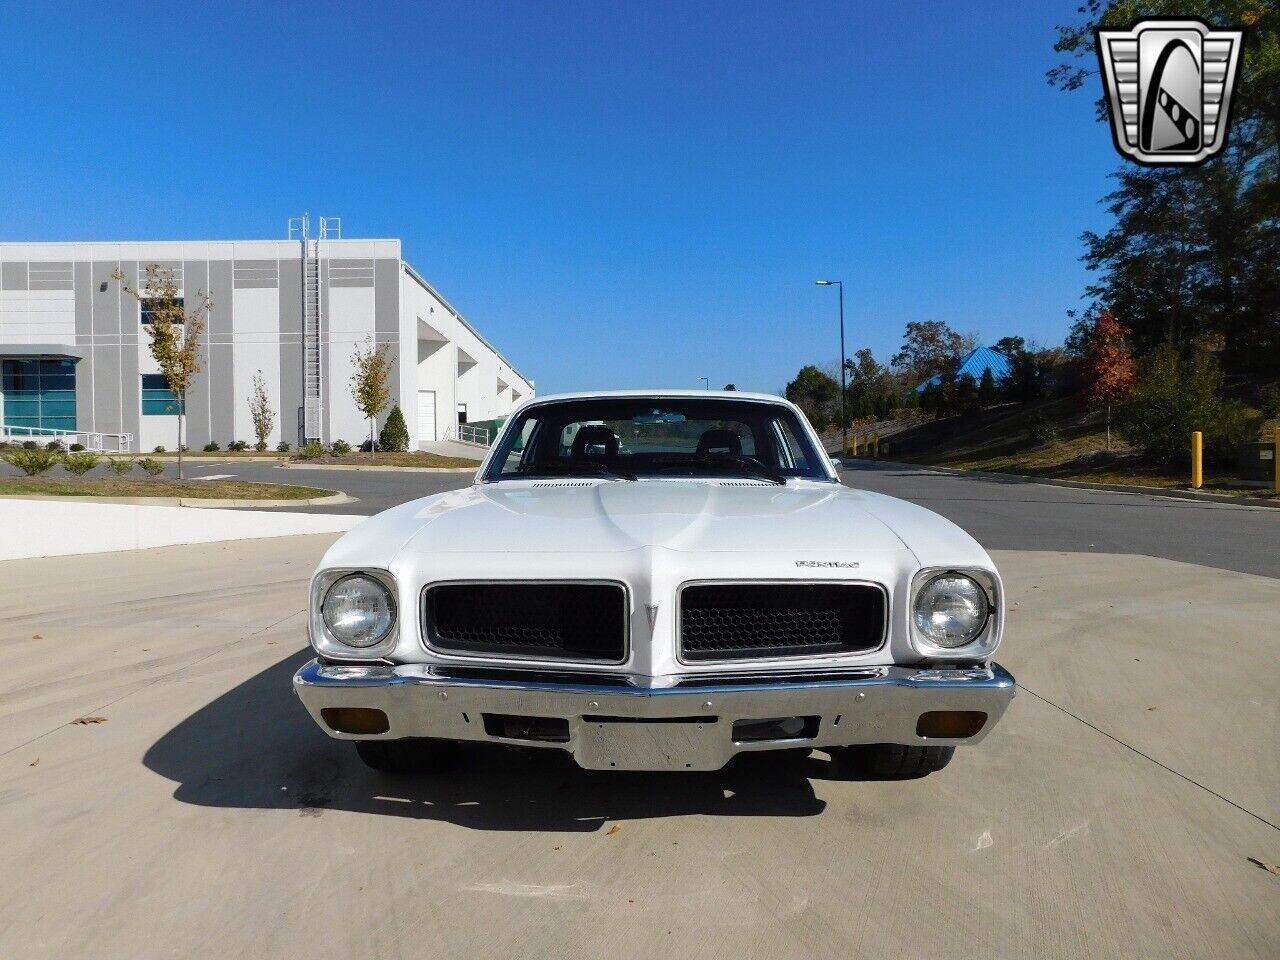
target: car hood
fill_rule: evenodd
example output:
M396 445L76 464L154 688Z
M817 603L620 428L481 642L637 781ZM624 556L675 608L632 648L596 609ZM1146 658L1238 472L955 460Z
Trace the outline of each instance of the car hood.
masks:
M830 484L791 484L786 487L749 482L643 481L633 482L522 482L482 485L421 501L413 516L419 529L403 545L403 552L429 551L433 553L492 552L550 553L618 552L653 546L684 552L755 552L762 549L801 550L820 559L823 551L902 551L905 544L863 493Z

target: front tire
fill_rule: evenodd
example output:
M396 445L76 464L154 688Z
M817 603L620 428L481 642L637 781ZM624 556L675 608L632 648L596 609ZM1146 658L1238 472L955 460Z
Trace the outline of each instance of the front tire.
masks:
M363 740L355 742L357 754L365 765L379 772L395 775L408 775L439 772L448 768L456 761L459 750L457 742L420 738L395 740Z
M834 759L861 779L876 780L904 780L917 779L939 771L946 767L954 755L955 746L880 744L869 744L833 748L829 751Z

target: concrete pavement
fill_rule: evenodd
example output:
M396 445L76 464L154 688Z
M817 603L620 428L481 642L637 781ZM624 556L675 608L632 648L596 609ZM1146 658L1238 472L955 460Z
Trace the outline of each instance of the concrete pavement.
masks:
M0 836L0 957L453 957L1133 957L1273 957L1280 940L1280 880L1248 861L1280 862L1279 679L1272 650L1280 580L1138 556L999 550L1011 600L1009 639L1001 657L1024 685L1000 728L937 776L902 784L849 781L820 754L777 759L747 754L719 773L669 776L587 773L555 754L476 749L451 777L391 781L361 767L349 745L325 739L292 696L288 677L302 660L305 584L327 535L0 564L0 642L9 655L0 682Z

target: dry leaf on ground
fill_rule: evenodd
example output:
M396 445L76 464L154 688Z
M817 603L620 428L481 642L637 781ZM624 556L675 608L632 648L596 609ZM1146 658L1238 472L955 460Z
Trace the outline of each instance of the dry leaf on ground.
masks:
M1248 860L1255 865L1275 875L1280 876L1280 865L1266 862L1249 856Z
M619 832L621 828L618 824L614 824L606 833L606 836L610 836L615 834Z
M108 718L104 716L85 716L74 719L70 724L77 725L83 725L98 724L106 722Z

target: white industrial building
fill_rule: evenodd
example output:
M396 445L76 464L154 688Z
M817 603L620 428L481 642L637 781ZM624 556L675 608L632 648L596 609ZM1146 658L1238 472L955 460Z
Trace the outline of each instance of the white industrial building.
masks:
M254 440L249 403L255 374L261 370L277 419L268 443L347 440L354 446L367 437L368 427L351 396L352 353L371 337L389 348L392 402L402 408L414 449L456 439L474 439L474 425L508 415L517 403L533 394L534 386L402 258L400 240L335 239L331 220L321 238L240 241L0 243L0 436L8 440L64 438L97 449L149 451L158 446L176 449L176 403L150 353L145 308L112 277L119 271L137 289L150 263L170 270L190 308L202 290L214 301L204 334L203 367L186 397L188 447Z

